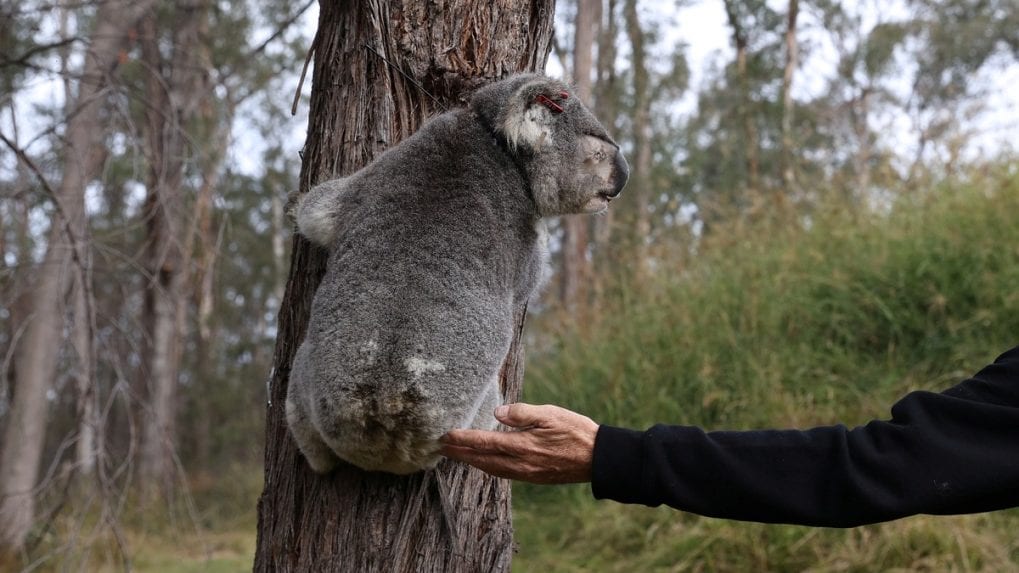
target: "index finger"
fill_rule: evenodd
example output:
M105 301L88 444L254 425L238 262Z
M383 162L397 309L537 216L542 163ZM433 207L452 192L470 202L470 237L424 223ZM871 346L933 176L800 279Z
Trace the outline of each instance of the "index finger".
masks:
M460 447L464 447L486 452L505 452L514 441L514 434L509 432L491 431L471 429L453 429L439 439L442 444Z

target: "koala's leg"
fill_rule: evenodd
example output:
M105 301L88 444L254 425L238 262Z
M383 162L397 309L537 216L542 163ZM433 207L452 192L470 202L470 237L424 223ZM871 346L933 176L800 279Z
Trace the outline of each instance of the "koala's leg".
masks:
M305 194L288 199L288 203L293 205L292 209L293 217L301 234L311 241L321 246L330 246L336 236L338 223L336 214L338 209L342 208L340 204L343 194L348 190L347 179L341 178L324 182L313 187Z
M320 434L310 419L306 405L309 398L307 381L307 361L308 345L304 342L297 352L292 369L285 407L288 426L295 441L313 470L319 473L328 473L338 464L339 459L321 438Z

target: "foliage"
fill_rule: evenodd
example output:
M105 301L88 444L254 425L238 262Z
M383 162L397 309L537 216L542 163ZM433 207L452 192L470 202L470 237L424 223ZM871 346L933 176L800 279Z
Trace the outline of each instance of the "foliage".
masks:
M1019 207L1019 178L1013 173L948 184L899 199L886 215L861 213L830 202L804 226L779 218L745 226L730 225L699 245L696 259L663 252L652 277L645 284L622 283L603 301L594 323L565 325L532 347L524 400L564 405L612 425L641 428L660 422L698 425L711 429L806 427L842 422L852 426L885 416L894 400L913 389L944 390L1015 344L1019 325L1019 296L1012 287L1019 279L1019 231L1013 215ZM1019 566L1019 546L1010 532L1019 524L1019 512L955 518L915 518L896 523L841 531L745 524L700 518L665 509L653 510L593 502L586 486L573 488L518 487L515 494L520 547L518 570L597 571L832 569L868 571L906 568L1006 570Z

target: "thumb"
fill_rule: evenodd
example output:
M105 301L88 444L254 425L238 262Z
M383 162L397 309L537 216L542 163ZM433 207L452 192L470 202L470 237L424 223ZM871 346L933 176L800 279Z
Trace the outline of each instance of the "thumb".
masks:
M543 407L522 403L514 403L500 406L495 409L495 417L501 422L509 427L520 428L524 428L538 425L547 416L543 416Z

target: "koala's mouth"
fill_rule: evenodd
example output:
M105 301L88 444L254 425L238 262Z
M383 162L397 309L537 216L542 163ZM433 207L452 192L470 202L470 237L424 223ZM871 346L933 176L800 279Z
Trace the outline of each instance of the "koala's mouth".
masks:
M610 203L613 199L614 197L607 192L599 192L598 191L597 196L602 199L607 203Z

